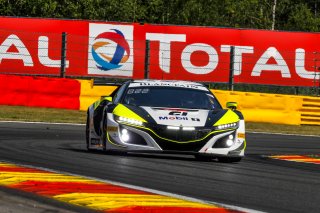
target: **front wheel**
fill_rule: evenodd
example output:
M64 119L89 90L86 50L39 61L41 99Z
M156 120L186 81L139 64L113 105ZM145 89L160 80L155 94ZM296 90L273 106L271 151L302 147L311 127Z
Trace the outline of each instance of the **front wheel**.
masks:
M108 151L107 150L106 148L106 144L107 138L106 133L104 130L102 133L102 147L104 152Z
M107 150L106 146L107 140L107 126L106 113L103 117L102 130L101 128L102 133L101 131L102 143L103 151L106 152Z
M242 157L218 157L218 161L223 163L227 163L240 162L242 159Z

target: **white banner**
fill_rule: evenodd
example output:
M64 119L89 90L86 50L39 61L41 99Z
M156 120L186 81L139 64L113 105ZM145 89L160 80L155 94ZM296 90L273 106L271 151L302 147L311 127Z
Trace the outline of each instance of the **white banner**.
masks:
M132 77L133 75L133 26L125 25L99 24L90 23L89 28L88 67L88 74L109 75L113 76L117 76Z

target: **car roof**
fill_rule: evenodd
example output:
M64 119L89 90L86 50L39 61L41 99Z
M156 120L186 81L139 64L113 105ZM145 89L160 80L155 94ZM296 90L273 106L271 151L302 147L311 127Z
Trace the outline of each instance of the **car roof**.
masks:
M194 82L188 81L167 80L166 80L134 80L130 83L129 87L142 87L146 86L161 87L168 87L183 88L187 88L201 90L208 91L208 88L206 87L202 84Z

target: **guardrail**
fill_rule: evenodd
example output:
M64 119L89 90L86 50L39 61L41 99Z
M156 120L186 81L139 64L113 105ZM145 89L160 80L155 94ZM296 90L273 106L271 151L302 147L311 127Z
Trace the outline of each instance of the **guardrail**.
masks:
M113 86L93 86L92 80L82 80L54 78L34 77L20 76L0 75L0 86L1 94L0 105L14 105L42 107L61 108L86 111L87 107L102 96L109 95L117 87ZM238 107L243 113L246 121L253 122L262 122L279 124L302 125L320 125L320 98L315 97L271 94L247 92L226 91L221 90L212 90L224 107L227 101L233 101L238 102Z
M239 109L243 114L246 120L247 121L258 122L262 122L282 124L299 125L301 124L301 111L303 103L303 98L298 96L283 95L273 94L257 93L247 92L232 92L228 91L214 90L214 93L223 105L228 101L234 101L238 103Z
M320 98L315 97L301 96L286 95L272 94L258 93L248 92L233 92L217 90L213 90L217 97L221 103L225 103L228 101L237 101L240 109L243 113L247 121L260 122L276 123L280 124L301 125L320 125Z
M78 110L79 108L80 84L77 80L69 79L50 78L40 77L21 76L7 75L0 75L0 105L11 105L35 107L39 107L58 108Z
M320 125L320 98L304 97L302 107L300 111L301 113L301 123L299 124L308 125Z
M227 101L234 101L238 102L239 110L241 110L246 120L252 122L262 122L279 124L300 125L320 125L320 98L316 98L305 96L282 95L276 94L257 93L249 92L226 91L222 90L212 90L219 100L221 104L225 107ZM80 110L87 110L87 107L101 96L111 94L115 87L103 86L93 86L90 80L79 80L81 84L80 106Z

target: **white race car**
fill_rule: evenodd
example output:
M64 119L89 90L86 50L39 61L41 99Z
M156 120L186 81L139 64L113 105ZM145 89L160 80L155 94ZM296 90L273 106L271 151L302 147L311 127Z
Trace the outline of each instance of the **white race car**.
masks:
M126 152L143 152L176 153L191 154L200 159L216 158L220 161L225 162L237 162L242 159L246 147L245 132L245 123L241 112L236 110L237 104L234 102L227 102L227 109L223 109L218 101L208 88L201 84L192 82L182 81L144 80L129 81L120 86L109 96L104 96L89 107L87 112L86 135L86 144L88 150L95 149L100 149L105 151L118 150Z

